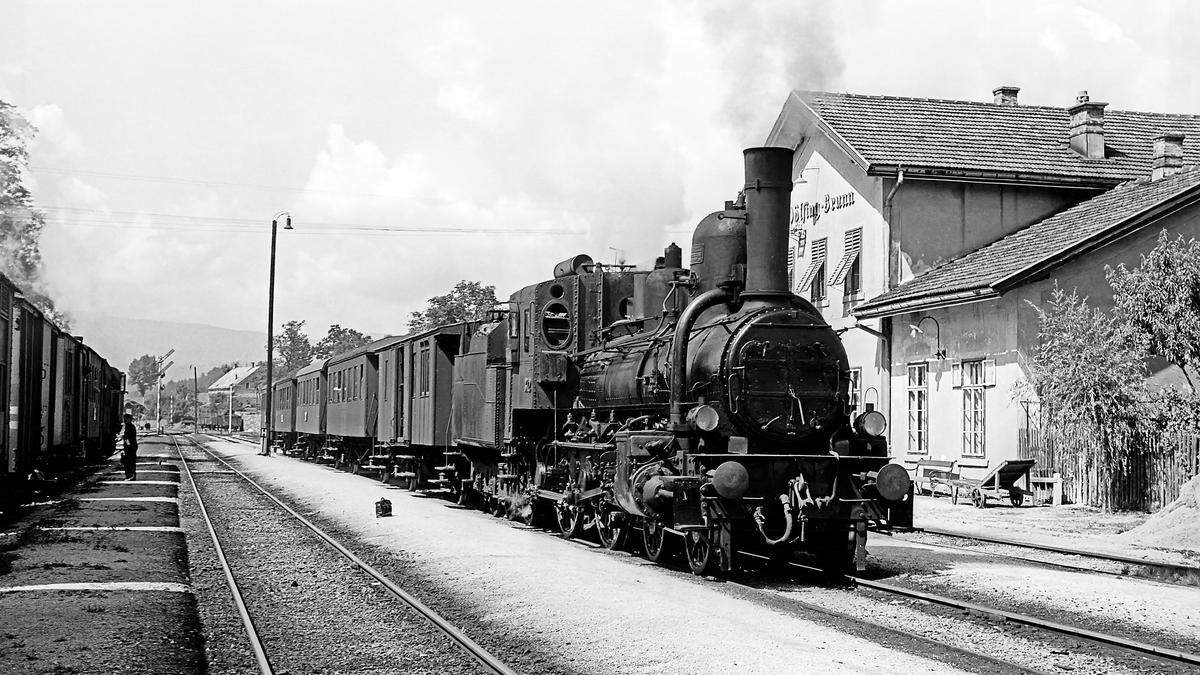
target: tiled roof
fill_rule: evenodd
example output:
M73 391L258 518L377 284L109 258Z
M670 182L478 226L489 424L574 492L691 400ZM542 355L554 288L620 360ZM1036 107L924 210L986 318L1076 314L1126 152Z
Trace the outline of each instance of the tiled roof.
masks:
M1149 174L1153 138L1165 132L1185 133L1185 164L1200 163L1200 116L1126 111L1106 109L1104 116L1105 141L1108 155L1105 159L1086 159L1068 147L1069 116L1065 108L966 101L802 91L794 93L871 165L921 167L1057 177L1113 184Z
M1154 182L1147 178L1128 182L990 244L932 269L888 292L871 299L855 308L854 313L860 316L879 316L933 304L952 296L963 294L990 295L996 293L998 284L1031 267L1047 262L1159 205L1188 193L1200 193L1200 167L1192 167Z
M208 390L225 390L239 385L252 375L261 366L246 366L232 368L214 382L207 387Z

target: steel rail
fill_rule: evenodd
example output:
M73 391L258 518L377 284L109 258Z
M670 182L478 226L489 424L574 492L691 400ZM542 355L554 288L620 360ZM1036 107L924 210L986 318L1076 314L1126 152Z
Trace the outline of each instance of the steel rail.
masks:
M265 675L273 675L274 672L252 619L249 613L238 585L229 565L221 544L198 487L176 436L170 436L175 449L179 456L181 463L195 494L200 511L211 538L228 586L231 592L237 610L247 634L259 672Z
M1200 654L1192 653L1124 638L1023 614L986 606L971 602L850 575L846 575L846 579L855 585L897 595L904 596L946 606L992 616L1001 617L1011 622L1035 627L1075 637L1082 638L1185 663L1200 665ZM807 566L790 563L805 569L812 569Z
M815 603L785 594L779 590L766 587L757 587L744 582L726 579L726 583L748 591L767 596L771 601L783 604L790 604L818 614L868 627L910 640L934 645L948 652L954 652L979 661L987 662L998 668L997 672L1038 673L1042 675L1048 675L1050 671L1036 669L992 656L915 632L894 626L886 626L872 622L850 613L827 608ZM736 551L741 555L765 561L770 559L766 556L743 551ZM808 570L818 569L794 563L788 564Z
M411 607L457 643L489 672L498 675L519 675L515 671L470 638L461 630L436 612L402 589L390 579L361 559L342 544L223 458L197 442L196 447L223 464L281 507L315 534L328 545L336 550L361 570L371 576L396 597Z
M1028 564L1051 567L1088 574L1094 574L1114 576L1118 578L1141 581L1151 581L1176 585L1185 584L1172 584L1159 579L1142 576L1132 576L1121 571L1096 568L1080 564L1072 564L1058 561L1024 557L1015 554L996 551L980 551L971 549L970 553L985 557L1009 559ZM964 550L961 546L957 546L947 543L940 543L921 541L910 541L906 539L895 538L896 541L903 542L903 546L918 548L924 547L938 549L945 549L960 552Z
M1130 564L1169 571L1181 576L1200 579L1200 567L1177 563L1139 559L1132 556L1091 550L1083 550L1060 546L1031 542L1000 536L958 532L950 530L923 527L916 530L925 533L953 538L964 539L1037 550Z

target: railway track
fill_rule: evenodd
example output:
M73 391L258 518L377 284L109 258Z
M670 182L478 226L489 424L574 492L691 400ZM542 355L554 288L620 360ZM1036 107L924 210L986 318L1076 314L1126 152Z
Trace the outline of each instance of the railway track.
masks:
M1056 634L1103 644L1140 655L1149 655L1168 662L1190 666L1200 665L1200 654L1148 643L1017 612L881 581L848 575L844 580L846 584L879 592L957 609L967 613L1030 627ZM862 623L861 618L799 599L776 594L762 587L735 582L739 587L778 596L780 601L843 620ZM989 662L1004 670L1032 670L1026 667L974 650L938 643L939 648L957 653L979 662ZM1111 574L1105 570L1033 559L1020 558L1027 562L1065 568L1085 573ZM907 639L928 643L936 641L919 633L895 628L885 628L886 632ZM291 512L289 508L221 458L209 452L213 456ZM1146 565L1146 561L1094 554L1088 557L1106 558L1113 561ZM1029 547L1040 548L1057 553L1087 555L1062 547ZM809 572L820 572L816 569L801 563L792 562L791 567ZM1017 557L1012 555L996 554L1005 557ZM929 531L932 535L942 533Z
M1150 572L1147 577L1181 585L1200 586L1200 566L1196 566L1160 561L1152 561L1118 554L1037 543L994 535L971 534L935 528L919 528L921 533L954 539L992 544L1099 560L1141 567ZM1028 561L1091 572L1111 574L1118 576L1129 576L1122 572L1115 572L1083 566L1026 558L999 553L993 555L1017 558ZM919 542L924 545L945 546L935 543Z
M1143 642L1029 615L980 604L960 599L851 575L844 577L849 584L894 595L902 596L979 614L999 618L1005 621L1114 646L1130 651L1148 654L1173 662L1200 666L1200 654L1193 653ZM798 567L813 569L796 563L790 563Z
M466 635L462 630L408 593L392 580L361 559L339 541L327 533L244 473L199 443L185 439L270 500L329 547L335 550L358 570L372 578L394 597L408 606L455 643L486 672L498 675L516 675L517 672ZM215 527L176 435L172 437L175 449L200 507L200 513L209 533L252 649L258 669L264 675L274 673L267 650L244 601L238 581L229 565Z

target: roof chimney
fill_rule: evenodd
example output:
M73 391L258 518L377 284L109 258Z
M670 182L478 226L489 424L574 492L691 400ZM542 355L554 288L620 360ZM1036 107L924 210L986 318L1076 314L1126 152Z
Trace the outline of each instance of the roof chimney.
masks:
M1153 152L1151 176L1151 180L1157 180L1176 173L1182 169L1184 155L1183 150L1184 134L1177 132L1167 132L1155 138L1153 144Z
M994 103L1000 105L1018 105L1018 97L1019 87L1010 85L1002 85L992 90L994 97Z
M1084 157L1092 159L1100 159L1105 157L1104 127L1104 109L1108 103L1091 102L1087 91L1080 91L1073 106L1066 110L1070 116L1069 141L1071 149Z

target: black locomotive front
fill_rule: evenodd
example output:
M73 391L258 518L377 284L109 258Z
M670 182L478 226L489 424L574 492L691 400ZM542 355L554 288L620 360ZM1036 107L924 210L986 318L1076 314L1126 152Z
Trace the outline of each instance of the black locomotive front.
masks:
M864 564L866 531L912 524L911 483L905 468L888 460L884 416L872 411L851 419L848 394L850 369L842 342L811 304L791 293L787 285L786 252L792 152L781 148L747 149L745 197L705 219L696 230L690 273L677 275L672 285L691 300L677 312L664 303L664 319L653 327L612 340L585 355L580 366L579 406L622 422L611 440L614 451L604 455L602 487L582 492L592 500L601 539L618 537L627 528L640 526L649 558L665 557L675 534L683 537L689 564L698 573L714 568L732 569L736 551L783 558L798 550L814 553L825 567L840 569Z

